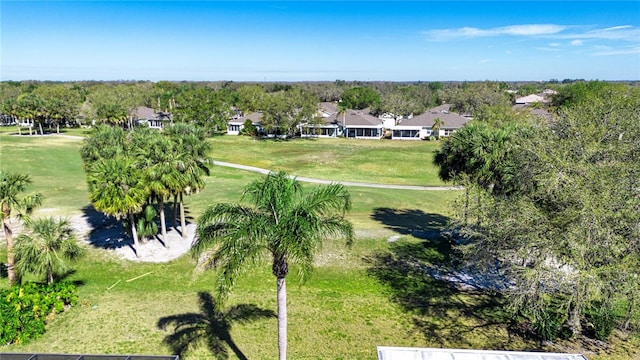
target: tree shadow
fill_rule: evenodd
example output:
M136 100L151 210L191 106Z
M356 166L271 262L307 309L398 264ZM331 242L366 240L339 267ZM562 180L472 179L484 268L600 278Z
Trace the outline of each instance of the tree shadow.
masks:
M216 359L229 359L228 347L232 350L236 357L242 360L248 360L231 337L231 328L234 323L245 323L265 318L272 318L277 316L272 310L261 309L251 304L239 304L222 311L218 309L212 296L205 292L198 292L200 312L179 314L160 318L157 324L158 328L163 330L173 326L173 333L166 336L162 341L172 349L174 354L183 356L185 352L203 342Z
M505 301L499 293L467 283L461 273L458 259L449 242L438 240L418 240L412 239L389 243L389 250L381 250L364 258L368 273L387 287L390 291L390 298L410 315L413 326L408 332L419 332L428 342L435 342L441 347L484 348L512 350L514 346L521 351L524 347L536 345L523 345L521 341L517 345L513 345L513 335L521 340L525 337L516 327L505 307ZM429 219L427 227L439 224L443 217L423 215L418 212L410 212L414 218ZM405 232L407 228L401 221L395 221L393 227ZM393 219L392 215L384 215L389 219Z
M443 228L450 222L448 217L433 213L426 213L419 209L374 208L371 218L385 225L386 228L403 235L411 235L417 238L424 239L438 239Z
M93 246L110 250L128 246L134 251L134 247L133 240L123 227L121 222L96 210L92 205L82 207L83 217L90 226L91 230L87 236L87 241Z

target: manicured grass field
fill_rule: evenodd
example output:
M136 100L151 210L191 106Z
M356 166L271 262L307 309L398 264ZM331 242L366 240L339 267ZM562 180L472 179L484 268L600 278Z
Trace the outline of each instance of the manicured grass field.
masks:
M296 139L287 141L257 140L242 136L222 136L213 139L214 148L213 157L218 160L276 170L283 170L295 175L322 179L408 185L444 186L437 176L437 168L432 165L433 153L439 146L439 142L419 141L333 139Z
M288 277L289 359L376 359L376 345L508 349L555 349L510 332L500 297L472 292L463 292L430 277L424 269L435 266L446 269L452 252L448 244L439 240L438 231L446 224L455 192L385 190L350 187L354 206L348 217L354 223L358 237L350 250L340 240L328 240L317 258L315 273L305 285L298 285L295 276ZM214 274L194 272L196 260L187 255L169 263L157 264L136 263L119 259L110 251L90 247L87 257L75 266L76 272L68 278L79 283L80 304L52 320L44 337L25 345L0 346L0 352L30 352L167 354L171 352L162 339L171 332L157 329L157 322L164 317L200 311L198 307L199 292L212 292ZM390 160L395 150L409 160L412 146L416 156L434 149L433 143L403 142L337 141L254 142L246 139L213 139L215 159L269 168L284 169L297 175L342 180L389 182L396 176L413 185L430 185L422 177L402 168L399 162ZM81 141L62 137L17 137L0 134L0 164L3 169L30 173L34 181L32 188L45 194L45 205L36 215L73 215L89 204L79 152ZM213 167L205 190L186 199L189 215L195 220L210 203L238 201L244 186L261 175L234 169ZM275 282L268 263L246 272L235 287L227 305L252 304L262 309L276 311ZM234 325L231 336L247 359L273 359L277 355L275 318ZM314 153L323 147L344 148L352 146L359 160L344 158L340 163L355 165L361 162L386 163L400 174L386 177L317 162L303 163L305 149ZM589 359L634 359L640 346L638 337L617 343L607 352ZM205 346L183 356L186 360L213 358ZM429 159L421 170L435 173ZM6 261L6 252L3 244L0 248L0 262ZM4 277L0 282L0 289L7 285ZM266 147L262 154L257 146Z

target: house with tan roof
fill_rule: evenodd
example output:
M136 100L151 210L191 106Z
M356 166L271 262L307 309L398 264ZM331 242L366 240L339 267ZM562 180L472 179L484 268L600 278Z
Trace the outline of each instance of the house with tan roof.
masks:
M258 129L258 133L262 131L261 123L263 116L263 112L255 112L245 115L237 115L232 118L228 123L227 128L227 135L239 135L244 128L244 124L246 120L250 120L253 125Z
M469 118L460 115L456 113L451 112L449 103L430 109L423 113L407 119L402 119L394 126L390 129L392 133L391 139L402 140L423 140L428 138L433 135L440 137L449 137L453 132L462 127L469 121ZM438 133L433 133L436 118L440 121Z

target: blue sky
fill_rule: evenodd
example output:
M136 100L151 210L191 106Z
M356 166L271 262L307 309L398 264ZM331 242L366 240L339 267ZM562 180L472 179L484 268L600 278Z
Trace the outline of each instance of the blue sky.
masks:
M228 80L239 81L364 80L413 81L477 80L541 80L575 78L610 80L640 80L640 1L496 1L433 1L387 2L295 1L281 2L259 1L22 1L2 0L0 4L0 80Z

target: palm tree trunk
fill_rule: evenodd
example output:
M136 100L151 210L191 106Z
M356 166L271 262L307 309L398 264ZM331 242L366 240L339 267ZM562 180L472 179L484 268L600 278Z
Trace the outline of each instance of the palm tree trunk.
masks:
M465 187L465 204L464 221L465 227L468 223L469 203L469 188L468 183Z
M133 213L129 213L129 218L131 225L131 229L134 242L134 249L136 256L137 257L138 257L139 245L139 241Z
M182 238L185 239L187 238L186 229L186 225L185 212L183 199L183 195L182 193L178 196L180 196L180 212L181 230Z
M173 209L172 222L172 226L175 230L176 227L177 215L177 206L178 208L177 199L178 194L174 194L173 199Z
M163 196L159 196L158 199L159 212L161 228L162 240L164 243L164 247L169 249L169 245L167 237L166 227L166 223L164 207L164 201Z
M52 284L54 280L53 277L53 270L50 264L48 267L47 265L47 284L50 285Z
M582 331L580 320L580 309L576 305L573 300L570 304L569 309L568 320L567 320L569 327L573 336L579 335Z
M7 208L5 204L2 210L4 214L3 225L4 234L6 239L7 245L7 270L9 285L9 287L15 285L16 281L15 262L13 250L13 244L12 231L9 222L10 208L7 212Z
M278 342L279 360L286 360L287 342L287 319L286 296L286 281L284 277L277 277L277 302L278 338Z

